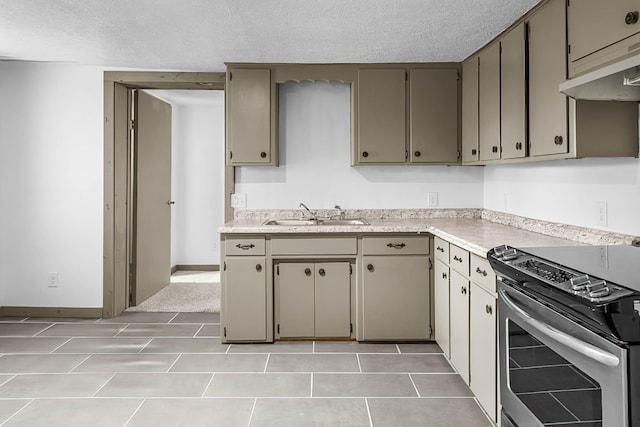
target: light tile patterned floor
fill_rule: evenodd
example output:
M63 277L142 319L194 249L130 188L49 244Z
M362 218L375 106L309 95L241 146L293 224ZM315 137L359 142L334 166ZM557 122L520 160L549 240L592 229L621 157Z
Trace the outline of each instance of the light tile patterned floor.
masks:
M436 344L378 344L322 341L280 342L273 344L220 344L219 313L126 313L114 319L60 319L0 318L0 426L182 426L341 426L487 427L491 425L467 387L451 367Z

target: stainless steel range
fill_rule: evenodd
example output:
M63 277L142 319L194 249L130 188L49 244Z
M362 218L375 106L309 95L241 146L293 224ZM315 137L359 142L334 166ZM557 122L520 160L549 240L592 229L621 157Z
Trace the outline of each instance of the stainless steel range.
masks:
M500 386L502 410L502 426L527 427L531 426L640 427L640 248L631 246L591 246L532 248L517 248L502 246L489 251L488 258L498 277Z

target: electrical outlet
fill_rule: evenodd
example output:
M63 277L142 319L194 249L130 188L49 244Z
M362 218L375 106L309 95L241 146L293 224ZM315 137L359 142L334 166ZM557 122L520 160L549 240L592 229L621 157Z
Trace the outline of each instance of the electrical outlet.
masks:
M597 212L597 225L602 226L607 226L608 222L607 203L608 202L596 202Z
M231 194L231 207L234 208L246 208L247 202L246 194L244 193L235 193Z
M437 207L438 205L438 193L436 192L428 192L427 206L430 207Z
M58 274L57 272L50 272L49 274L48 272L48 277L47 286L50 287L58 287L59 283L59 279Z

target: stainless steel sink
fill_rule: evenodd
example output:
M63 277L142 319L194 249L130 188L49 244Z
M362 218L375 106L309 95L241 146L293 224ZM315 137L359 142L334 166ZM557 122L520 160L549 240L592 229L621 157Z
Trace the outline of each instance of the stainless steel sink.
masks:
M315 220L311 219L267 219L262 225L294 226L347 226L370 225L367 221L358 217L357 219L319 219Z

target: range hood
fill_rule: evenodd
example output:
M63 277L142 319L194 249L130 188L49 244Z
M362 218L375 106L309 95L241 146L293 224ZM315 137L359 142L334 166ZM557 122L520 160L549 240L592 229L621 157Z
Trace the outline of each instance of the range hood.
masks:
M566 81L559 85L559 91L574 99L591 100L608 100L631 101L640 101L640 55L634 56Z

